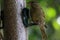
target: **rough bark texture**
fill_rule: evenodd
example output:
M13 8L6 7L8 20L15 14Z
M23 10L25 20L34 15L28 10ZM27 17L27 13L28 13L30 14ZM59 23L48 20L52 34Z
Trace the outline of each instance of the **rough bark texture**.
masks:
M26 40L26 34L25 29L22 22L21 17L21 9L26 6L24 6L25 4L24 5L25 0L4 0L4 19L3 17L4 21L3 19L4 32L4 40Z

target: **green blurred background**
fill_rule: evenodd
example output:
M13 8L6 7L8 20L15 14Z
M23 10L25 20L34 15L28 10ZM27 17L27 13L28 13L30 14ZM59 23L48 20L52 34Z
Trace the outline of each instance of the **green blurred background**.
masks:
M60 40L60 0L38 0L45 14L46 18L45 17L46 21L46 22L48 26L48 28L46 30L46 32L48 36L48 40ZM38 26L37 25L35 26L28 27L29 39L30 40L41 40L41 35L42 37L40 30ZM3 0L0 0L0 4L1 6L0 7L2 7L3 10ZM28 3L30 0L27 0ZM0 9L1 9L2 8L0 8Z

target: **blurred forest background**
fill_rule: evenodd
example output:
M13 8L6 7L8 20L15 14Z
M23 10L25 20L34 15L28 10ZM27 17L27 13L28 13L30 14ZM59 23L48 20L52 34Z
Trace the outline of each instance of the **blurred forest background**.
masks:
M38 0L45 14L46 18L45 17L46 21L46 22L48 26L48 28L46 30L46 32L48 36L48 40L60 40L60 0ZM38 26L31 26L33 27L29 27L28 30L29 36L29 40L40 40L41 38L41 34L40 30ZM1 15L1 10L3 10L3 0L0 0L0 17ZM28 2L31 0L26 0ZM1 33L3 31L1 30L0 30ZM0 22L1 23L1 19ZM0 24L0 25L1 25L2 24Z

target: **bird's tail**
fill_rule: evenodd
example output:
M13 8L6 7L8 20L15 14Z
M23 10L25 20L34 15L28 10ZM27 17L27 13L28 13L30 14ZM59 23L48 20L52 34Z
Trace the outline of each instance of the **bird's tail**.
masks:
M42 40L47 40L47 36L46 32L44 28L45 26L41 24L39 24L42 36Z

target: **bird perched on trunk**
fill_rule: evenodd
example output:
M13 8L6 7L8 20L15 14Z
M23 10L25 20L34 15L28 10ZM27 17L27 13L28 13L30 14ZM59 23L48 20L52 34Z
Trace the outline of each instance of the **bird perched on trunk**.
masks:
M41 7L37 1L35 0L36 1L31 0L33 1L28 2L30 7L30 13L32 21L40 26L40 28L42 35L42 40L46 40L47 38L46 32L44 28L45 28L45 16L43 11Z

